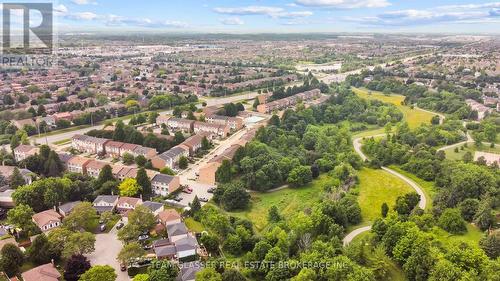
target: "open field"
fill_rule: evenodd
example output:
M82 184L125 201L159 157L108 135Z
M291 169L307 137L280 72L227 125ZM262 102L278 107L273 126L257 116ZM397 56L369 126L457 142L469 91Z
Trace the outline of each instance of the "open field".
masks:
M391 209L395 203L397 197L413 191L411 187L402 180L382 170L378 170L367 168L363 168L358 174L359 180L358 193L359 191L358 201L360 205L363 221L363 223L369 222L373 222L376 218L381 217L381 206L384 202L388 204Z
M271 206L277 206L282 216L289 218L294 214L307 208L313 206L313 204L319 200L323 187L329 183L330 179L327 175L321 175L320 177L304 187L296 188L288 188L269 193L251 193L251 205L247 210L239 212L231 212L230 215L248 219L253 223L256 230L261 232L267 225L267 214Z
M480 229L475 226L471 224L467 224L467 233L460 235L451 234L442 229L438 227L434 227L431 232L436 235L438 240L445 244L449 244L457 242L464 242L473 245L478 246L479 240L483 237L483 233Z
M412 180L416 183L424 190L427 201L426 209L428 210L432 209L432 199L436 191L435 183L433 182L424 180L411 173L408 172L395 165L390 165L389 168L407 177Z
M468 143L468 147L464 147L463 151L462 149L463 145L458 147L458 152L453 151L456 148L449 148L445 150L444 149L447 158L451 160L462 160L466 152L471 152L474 156L474 152L479 151L500 154L500 145L496 144L494 148L492 148L488 145L484 144L480 147L478 147L473 143Z
M431 118L435 115L418 109L412 109L408 106L403 105L401 104L404 100L405 97L401 95L397 95L393 94L388 96L380 92L367 90L367 89L352 88L353 92L357 94L360 97L371 100L379 100L388 103L394 104L404 115L404 119L408 124L411 129L413 129L424 123L430 123Z

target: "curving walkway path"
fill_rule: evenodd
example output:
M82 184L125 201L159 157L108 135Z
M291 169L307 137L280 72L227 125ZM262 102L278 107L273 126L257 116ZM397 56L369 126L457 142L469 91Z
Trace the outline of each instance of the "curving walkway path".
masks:
M424 192L422 188L416 183L410 179L403 175L387 167L380 167L385 171L399 178L405 182L413 188L417 193L421 197L418 205L420 209L425 209L427 205L427 200ZM363 161L368 160L368 157L363 153L362 149L362 145L361 141L365 138L385 136L385 134L377 134L369 136L360 137L353 140L353 146L356 153L361 157ZM355 237L364 232L371 230L371 225L369 226L361 227L354 230L347 234L343 239L343 246L348 245ZM444 116L441 117L444 118Z

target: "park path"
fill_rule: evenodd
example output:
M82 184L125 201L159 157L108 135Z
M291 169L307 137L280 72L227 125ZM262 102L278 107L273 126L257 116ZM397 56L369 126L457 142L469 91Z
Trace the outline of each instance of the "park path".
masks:
M425 209L427 205L427 199L423 190L419 185L412 180L405 176L387 167L380 167L385 171L399 178L405 182L415 190L420 197L418 208ZM362 159L364 161L368 160L368 157L363 153L362 148L362 140L365 138L378 137L385 136L385 134L374 134L374 135L362 137L359 137L353 140L353 146L355 151ZM346 235L343 240L343 245L345 246L349 244L353 239L362 233L366 232L371 230L371 224L370 226L366 226L355 229ZM436 114L436 113L421 109L416 107L417 110L421 110L427 112L440 116L441 124L444 120L445 116L441 114Z

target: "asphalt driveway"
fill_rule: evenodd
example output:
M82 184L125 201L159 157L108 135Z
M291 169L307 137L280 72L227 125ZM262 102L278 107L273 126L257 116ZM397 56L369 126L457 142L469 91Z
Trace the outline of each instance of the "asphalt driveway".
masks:
M128 276L127 272L122 272L120 269L120 264L116 258L123 246L122 242L117 238L117 231L116 224L109 233L105 233L97 234L96 237L95 251L87 256L90 261L91 265L109 265L114 268L117 275L117 281L127 281L131 280Z

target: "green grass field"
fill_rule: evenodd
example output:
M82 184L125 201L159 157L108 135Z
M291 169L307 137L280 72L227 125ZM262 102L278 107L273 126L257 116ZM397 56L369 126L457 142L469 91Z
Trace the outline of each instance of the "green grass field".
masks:
M185 222L187 228L192 231L197 232L201 232L205 230L204 226L199 222L194 220L192 217L187 217L189 218L185 218L184 222Z
M433 182L424 180L411 173L408 172L395 165L392 165L388 167L412 180L420 186L424 191L427 201L426 210L428 210L432 209L432 199L436 191L435 183Z
M458 146L458 152L454 152L455 148L451 148L444 150L446 154L446 157L451 160L462 160L466 152L471 152L473 156L475 152L478 151L500 154L500 145L497 144L494 148L492 148L488 145L483 144L481 147L476 147L474 143L468 143L468 147L464 147L463 151L461 148L463 145L462 146Z
M404 118L408 124L411 129L413 129L419 126L424 123L429 124L431 119L434 115L430 113L417 109L412 109L408 106L405 106L401 104L404 100L405 97L401 95L397 95L393 94L388 96L380 92L365 90L367 89L352 88L353 92L357 94L359 97L370 100L374 100L374 99L393 104L404 114Z
M367 222L373 222L376 218L381 217L381 206L384 202L388 204L391 209L395 203L397 197L413 191L411 187L399 178L388 173L382 170L363 168L358 174L359 180L358 193L359 191L358 201L360 205L363 220L362 224L367 224Z
M438 240L444 244L448 245L455 242L464 242L473 245L478 246L479 240L483 237L484 233L480 229L476 227L471 224L467 224L467 233L461 235L457 235L451 234L442 229L438 227L434 227L431 232L436 236Z
M256 230L261 232L268 224L267 217L268 211L271 206L277 206L282 216L288 218L294 214L309 207L312 207L319 199L324 186L328 185L330 178L326 175L322 175L311 183L301 188L288 188L270 193L251 193L251 205L247 210L239 212L231 212L228 214L235 216L248 219L253 223Z

